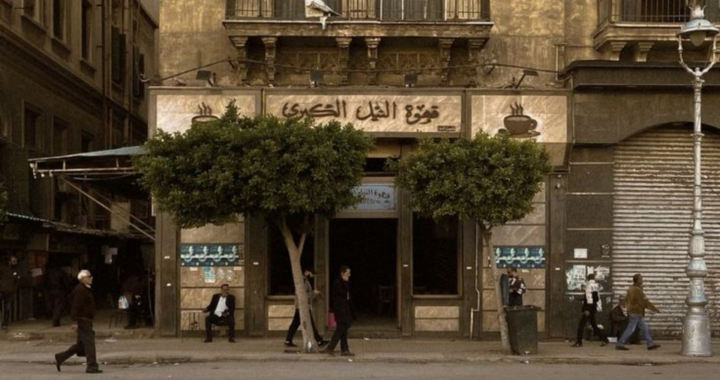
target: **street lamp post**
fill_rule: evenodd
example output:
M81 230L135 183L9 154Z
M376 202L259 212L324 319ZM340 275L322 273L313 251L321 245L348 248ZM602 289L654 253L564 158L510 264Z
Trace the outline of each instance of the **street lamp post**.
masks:
M693 142L694 162L693 209L692 216L693 224L689 246L689 261L686 273L690 281L688 295L685 301L688 307L683 325L682 348L682 356L712 356L711 343L710 322L706 307L708 302L704 291L704 279L708 273L705 259L705 241L701 223L702 215L701 156L701 141L703 135L701 131L701 93L703 81L702 76L710 70L717 61L717 52L716 37L720 30L704 18L704 8L696 4L691 13L691 20L683 25L677 36L680 63L684 69L694 77L692 82L694 93L694 123ZM703 68L691 68L684 62L682 42L688 38L695 47L700 46L708 36L712 41L712 49L709 63Z

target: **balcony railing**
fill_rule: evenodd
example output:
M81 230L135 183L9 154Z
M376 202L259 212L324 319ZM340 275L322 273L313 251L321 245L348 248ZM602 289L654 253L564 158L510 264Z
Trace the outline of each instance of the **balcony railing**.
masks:
M598 0L598 24L600 25L606 22L626 22L649 23L683 23L689 21L690 10L687 6L688 0ZM711 7L707 7L706 12L706 17L711 21L717 21L718 17L717 11Z
M341 18L353 20L410 21L434 21L489 20L489 0L323 0L329 7L341 14ZM267 18L276 19L297 20L306 18L306 11L305 0L226 0L226 15L228 19Z

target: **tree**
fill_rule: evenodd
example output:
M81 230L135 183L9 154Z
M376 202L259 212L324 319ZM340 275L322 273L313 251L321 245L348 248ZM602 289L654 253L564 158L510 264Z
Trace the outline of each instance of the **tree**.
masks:
M279 227L289 254L296 294L300 308L304 347L310 342L316 347L310 323L310 315L300 261L307 235L315 215L331 216L338 211L356 205L362 199L351 190L360 184L366 155L372 146L372 140L350 124L342 126L338 121L316 126L312 120L295 118L282 120L273 116L239 117L236 106L231 103L223 117L218 121L195 124L184 133L167 134L161 131L146 143L149 155L135 159L134 163L141 174L141 184L149 190L160 209L170 213L181 228L197 227L209 224L222 224L236 220L239 214L262 218Z
M411 204L421 212L439 221L448 217L473 220L478 223L489 257L492 257L492 234L493 228L524 217L533 210L532 200L551 169L548 152L534 141L513 139L503 135L492 137L481 131L473 140L463 138L453 141L445 139L439 141L425 140L421 142L418 150L405 159L393 164L398 172L397 184L409 190L412 196ZM506 353L510 352L507 326L500 288L500 277L497 262L493 259L493 278L498 310L498 318L503 349Z

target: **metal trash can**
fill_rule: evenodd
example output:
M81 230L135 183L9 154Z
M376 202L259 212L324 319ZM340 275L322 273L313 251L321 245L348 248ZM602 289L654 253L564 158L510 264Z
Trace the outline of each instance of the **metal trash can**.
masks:
M538 354L538 340L537 317L538 307L529 305L523 306L510 307L506 309L509 338L512 352L517 355L530 354Z

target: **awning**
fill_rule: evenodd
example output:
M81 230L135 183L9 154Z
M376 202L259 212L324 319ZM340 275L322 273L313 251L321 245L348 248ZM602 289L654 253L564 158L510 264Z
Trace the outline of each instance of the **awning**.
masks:
M60 232L85 235L103 237L113 237L123 239L138 239L145 240L145 236L141 235L124 232L86 228L80 227L66 223L35 217L35 216L11 213L7 213L9 220L23 221L30 222L40 223L42 228L46 228Z

